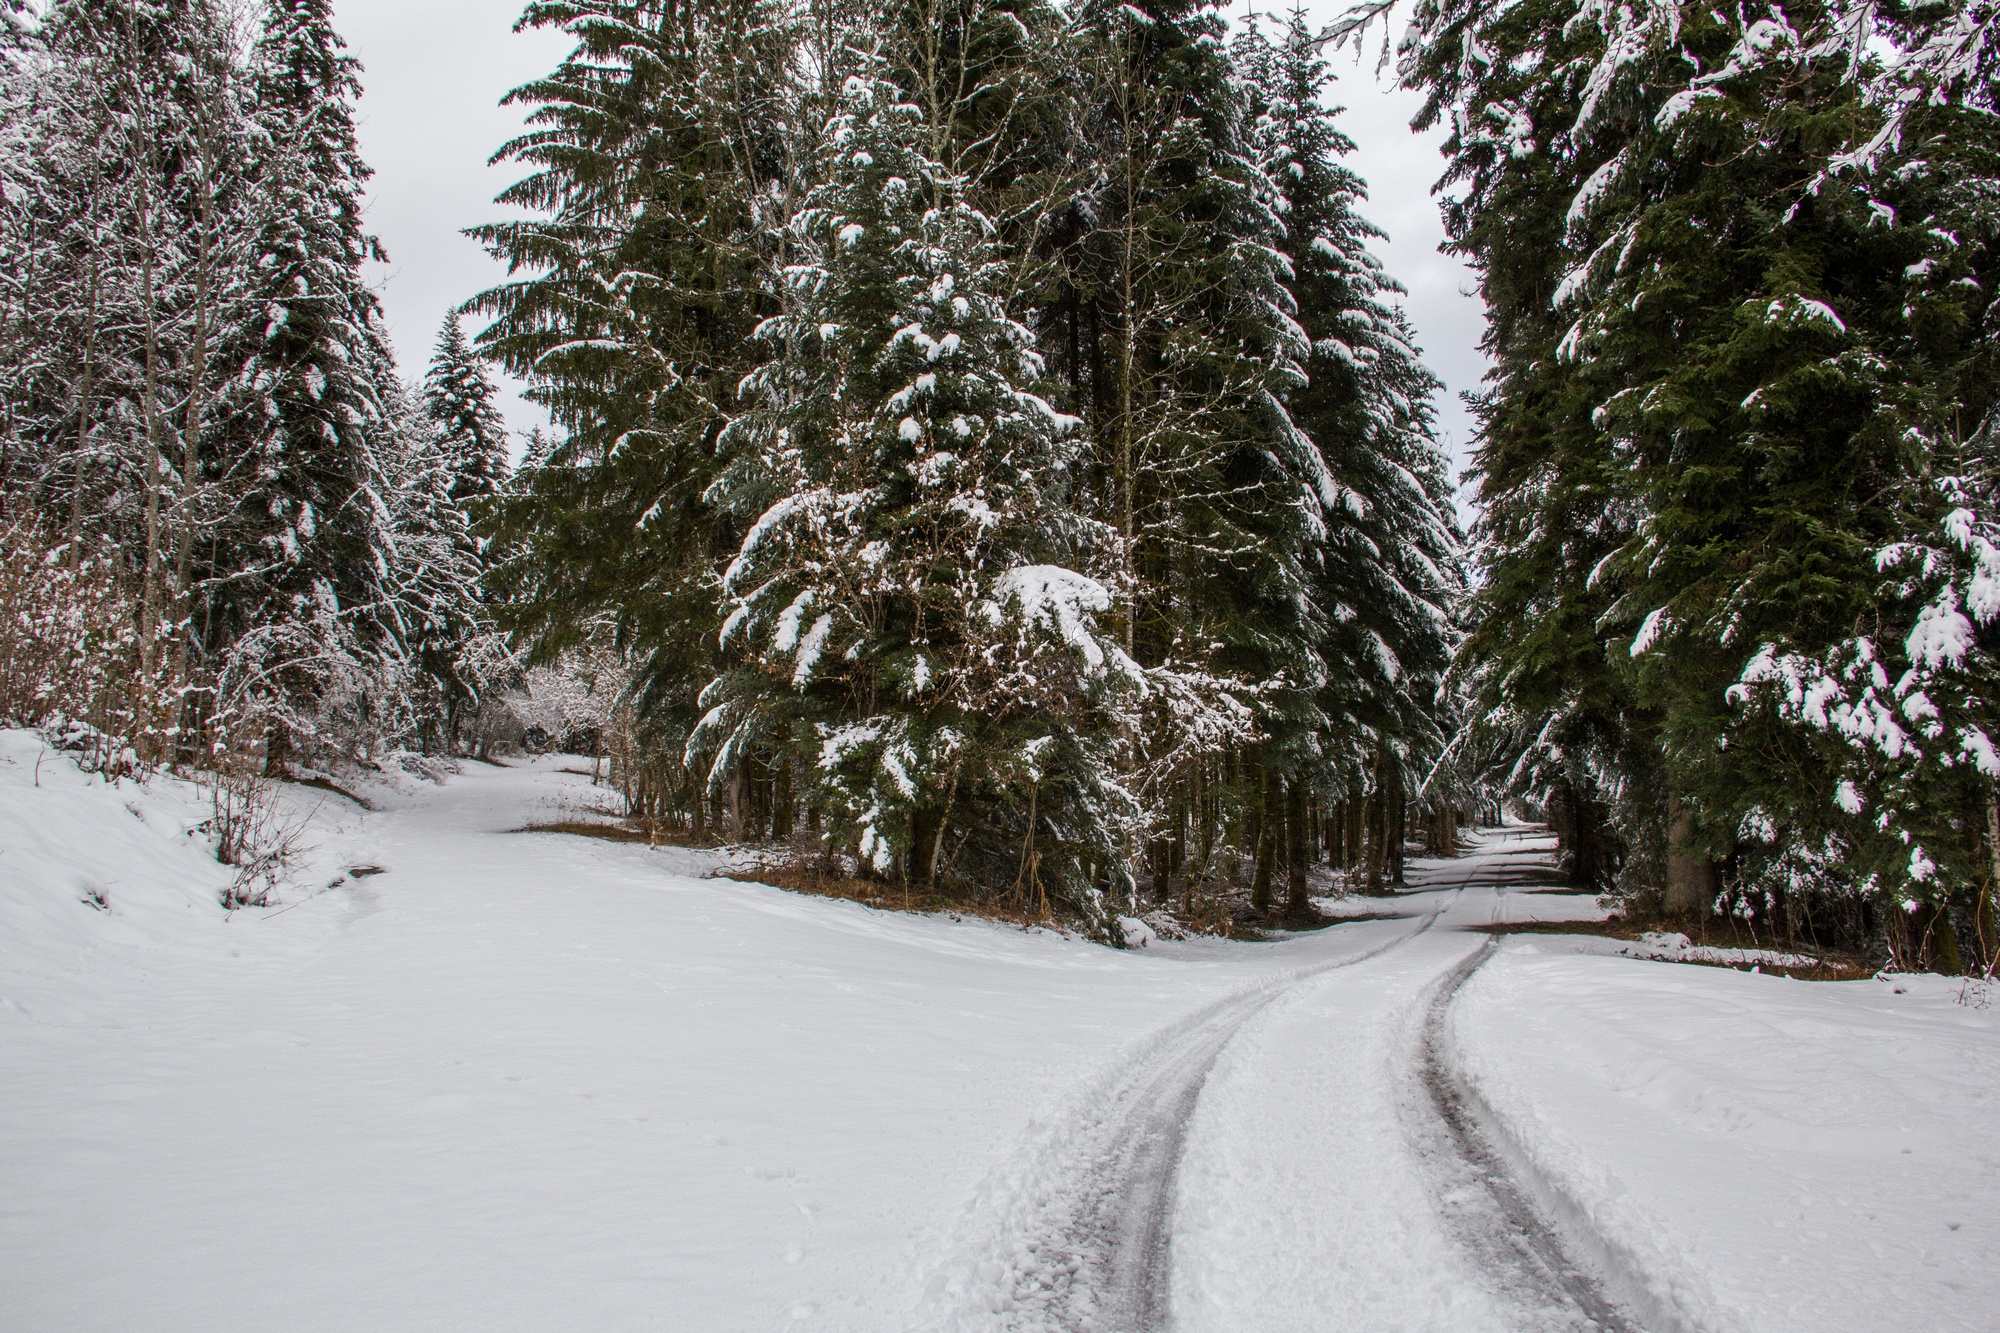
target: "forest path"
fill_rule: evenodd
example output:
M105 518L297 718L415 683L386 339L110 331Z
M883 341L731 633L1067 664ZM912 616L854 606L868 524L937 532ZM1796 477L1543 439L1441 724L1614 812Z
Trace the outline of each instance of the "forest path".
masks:
M1479 926L1542 915L1531 889L1552 884L1551 841L1540 829L1513 826L1483 833L1468 856L1412 864L1409 890L1396 904L1411 915L1407 930L1209 1005L1150 1040L1101 1089L1054 1147L1072 1172L1039 1212L1039 1227L1010 1281L1013 1326L1126 1333L1393 1327L1513 1330L1634 1329L1583 1255L1596 1249L1547 1216L1535 1189L1518 1176L1453 1071L1447 1021L1451 999L1491 949Z

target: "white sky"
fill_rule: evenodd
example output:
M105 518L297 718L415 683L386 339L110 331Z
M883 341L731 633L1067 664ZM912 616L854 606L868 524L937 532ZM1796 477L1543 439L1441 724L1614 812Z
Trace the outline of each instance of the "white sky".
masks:
M461 229L504 215L491 199L514 180L514 170L486 166L489 156L521 127L520 110L497 105L506 91L554 68L568 48L560 34L511 32L517 0L335 0L342 35L365 65L360 131L364 156L375 169L368 222L392 258L375 275L405 375L420 375L446 311L506 276ZM1376 82L1372 57L1358 65L1350 52L1335 58L1343 127L1359 147L1349 162L1370 185L1369 217L1390 234L1381 252L1390 270L1410 288L1409 307L1430 364L1448 386L1440 406L1442 430L1460 466L1472 430L1456 394L1477 387L1486 364L1476 348L1484 322L1470 271L1437 251L1443 232L1430 187L1442 170L1438 131L1418 137L1407 128L1420 99ZM546 420L509 385L502 406L516 431ZM1346 0L1311 0L1307 11L1323 21L1346 7Z

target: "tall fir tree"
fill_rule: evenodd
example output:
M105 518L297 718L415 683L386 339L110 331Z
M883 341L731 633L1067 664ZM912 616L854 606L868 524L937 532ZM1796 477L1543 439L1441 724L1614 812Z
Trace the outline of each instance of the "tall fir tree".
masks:
M504 489L508 470L508 444L505 422L495 403L498 387L464 335L461 318L456 312L446 317L422 385L421 404L451 479L449 495L454 502L478 512L490 507Z
M244 572L216 589L212 611L232 652L229 687L277 719L271 739L278 751L311 741L322 704L359 717L387 706L375 669L401 653L384 579L391 557L381 451L397 429L390 404L398 388L376 301L360 270L381 249L362 227L362 190L370 174L358 151L352 105L360 90L358 66L334 28L329 0L272 0L252 56L258 117L267 147L258 185L265 219L255 242L256 291L266 316L234 351L240 373L229 395L235 441L230 462L251 481L237 506L232 567Z
M1005 309L1006 272L989 220L964 201L964 181L928 155L931 128L854 33L841 107L826 136L826 183L808 199L796 222L790 309L759 331L774 357L745 383L753 409L730 430L744 445L717 498L761 507L723 581L732 608L721 635L736 662L703 696L709 713L693 747L711 744L718 783L765 737L801 755L837 845L850 841L865 863L914 884L965 872L967 855L983 880L1014 870L1021 888L1093 902L1086 864L1102 863L1118 845L1118 793L1107 787L1109 714L1138 673L1093 625L1111 596L1086 570L1109 553L1100 529L1065 510L1076 425L1031 391L1041 369L1029 334Z

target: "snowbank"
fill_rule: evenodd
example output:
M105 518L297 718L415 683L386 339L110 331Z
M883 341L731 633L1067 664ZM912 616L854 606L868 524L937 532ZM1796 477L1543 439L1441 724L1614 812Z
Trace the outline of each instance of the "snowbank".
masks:
M222 896L234 873L215 861L204 826L212 810L190 784L166 782L144 786L129 780L112 783L83 771L31 731L0 730L0 920L5 920L8 977L74 970L83 955L108 947L142 948L165 939L185 937L196 922L220 922Z
M218 899L230 876L186 830L208 815L198 793L169 780L110 788L50 754L34 784L38 742L16 733L0 739L0 1328L86 1330L625 1329L902 1328L968 1228L964 1209L1018 1175L1029 1134L1136 1041L1206 1002L1291 966L1316 944L1157 943L1133 954L975 921L915 918L700 875L701 855L510 830L586 805L591 786L553 760L366 793L379 813L329 797L310 831L315 867L279 910L223 912ZM387 872L325 888L339 866L367 862Z
M1473 1085L1538 1174L1577 1207L1590 1228L1652 1279L1656 1297L1707 1333L1904 1329L1989 1330L2000 1301L2000 1152L1986 1129L2000 1110L2000 1011L1956 1002L1980 997L1960 981L1929 977L1819 984L1713 968L1664 968L1573 952L1570 940L1514 938L1465 987L1454 1010L1456 1055Z

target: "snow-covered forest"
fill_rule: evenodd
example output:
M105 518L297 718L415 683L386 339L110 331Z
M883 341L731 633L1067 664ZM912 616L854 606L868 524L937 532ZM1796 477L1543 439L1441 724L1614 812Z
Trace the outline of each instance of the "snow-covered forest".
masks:
M1446 681L1467 573L1426 372L1346 168L1318 35L1300 14L1228 25L1205 4L1153 18L1124 6L531 5L522 21L574 33L575 55L517 94L531 129L504 152L525 174L506 198L541 215L484 229L516 280L468 300L477 336L449 323L421 386L404 387L359 266L369 254L352 120L357 74L319 0L248 12L200 2L58 5L11 32L10 287L7 492L20 558L121 588L118 685L77 699L57 642L12 687L16 720L77 715L138 762L324 771L401 746L447 755L532 735L605 749L634 817L656 836L815 840L827 868L1085 919L1247 877L1257 911L1304 910L1308 867L1331 859L1374 885L1395 878L1413 824L1444 838L1475 790L1447 756L1461 719ZM484 356L524 378L558 424L511 477ZM541 718L579 692L598 703L574 724Z
M827 871L1102 919L1247 879L1256 911L1301 910L1312 865L1395 883L1407 840L1447 849L1457 824L1509 798L1548 812L1572 880L1652 913L1865 947L1950 970L1992 960L2000 802L1994 731L1994 178L1992 5L1839 3L1723 14L1696 7L1423 3L1392 42L1390 7L1361 5L1332 27L1205 4L566 0L528 5L520 24L568 33L571 58L513 94L530 127L503 151L527 216L480 232L513 274L446 325L421 383L404 383L360 267L371 254L353 120L359 78L323 0L10 4L6 36L0 463L15 630L2 690L14 721L72 717L133 762L315 772L401 748L445 755L564 739L605 754L632 816L656 836L810 843ZM1450 130L1440 201L1490 312L1466 533L1432 424L1437 393L1371 229L1330 96L1330 50L1378 55ZM557 424L511 477L488 361L523 379Z
M478 589L485 556L473 528L505 478L507 439L490 407L491 381L453 325L420 389L404 386L359 267L375 248L360 221L368 171L357 155L352 114L358 76L322 4L133 3L10 4L3 32L5 144L0 161L0 251L6 258L0 347L0 499L5 504L7 629L0 706L17 723L61 717L91 730L109 765L263 766L275 773L352 761L389 746L462 747L510 659Z
M1743 7L1422 3L1397 53L1402 78L1430 92L1426 115L1449 120L1446 222L1481 273L1495 367L1479 403L1477 577L1453 677L1466 696L1464 743L1495 782L1537 799L1565 838L1571 875L1683 920L1718 914L1771 933L1874 940L1901 964L1955 971L1992 965L2000 878L2000 674L2000 486L1995 248L2000 211L1995 5L1979 2L1909 6L1836 2Z
M1228 29L1207 5L1147 15L1125 6L914 4L900 9L748 3L661 10L636 32L628 5L535 5L525 22L568 25L579 47L551 77L520 90L535 127L506 151L529 172L510 197L547 215L484 233L520 277L474 302L493 318L481 344L532 384L567 433L504 500L497 528L503 620L543 651L607 636L630 663L649 820L700 830L720 797L735 831L784 837L802 824L869 874L1054 900L1095 918L1110 904L1172 899L1240 854L1253 859L1256 906L1271 907L1278 880L1302 908L1308 865L1333 856L1380 882L1414 808L1441 808L1462 790L1435 775L1457 718L1440 686L1455 642L1465 572L1447 468L1430 430L1433 390L1358 209L1362 184L1344 169L1316 35L1301 17Z
M496 263L422 348L391 346L359 130L364 75L327 0L0 0L0 1325L10 1329L850 1328L1001 1333L1300 1333L1323 1329L1748 1333L1990 1328L2000 1286L2000 1164L1987 1133L2000 1074L2000 1L1369 0L1335 11L1203 0L527 0L519 31L559 35L570 54L508 97L521 129L492 159L515 181L470 236ZM1340 80L1394 80L1435 139L1446 247L1476 275L1490 363L1463 459L1440 438L1441 395L1353 162ZM510 431L511 384L552 424Z

